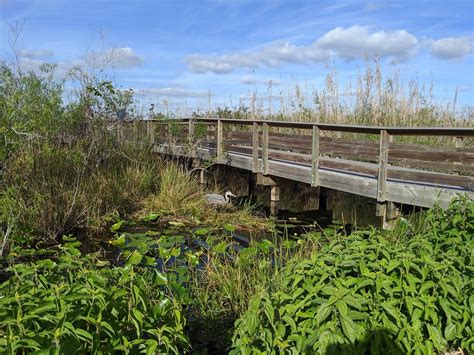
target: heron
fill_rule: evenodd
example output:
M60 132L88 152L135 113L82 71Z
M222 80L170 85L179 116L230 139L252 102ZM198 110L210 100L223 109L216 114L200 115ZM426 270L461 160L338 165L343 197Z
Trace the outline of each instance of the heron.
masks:
M205 197L206 201L208 204L217 205L224 205L229 203L231 197L238 197L229 191L227 191L224 195L216 194L206 194Z

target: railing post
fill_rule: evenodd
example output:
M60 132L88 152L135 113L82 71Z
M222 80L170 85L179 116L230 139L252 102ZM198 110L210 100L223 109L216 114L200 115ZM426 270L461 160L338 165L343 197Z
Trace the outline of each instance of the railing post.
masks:
M194 122L192 118L189 118L188 123L188 141L190 149L190 153L191 157L194 157L195 155L195 148L194 144L195 140L194 138L195 128Z
M458 148L463 148L464 146L464 137L456 137L455 147Z
M155 142L154 141L154 122L149 120L148 120L145 122L146 126L146 130L147 138L151 144L153 146Z
M217 130L217 162L219 163L223 163L224 159L223 158L224 153L223 148L223 124L221 119L218 119Z
M252 172L255 173L259 172L258 162L259 144L259 126L257 122L253 122L253 127L252 156L253 160L252 161Z
M269 127L268 123L264 122L263 125L262 149L263 172L264 175L267 175L269 170L268 162L269 152Z
M387 178L388 158L389 136L388 131L383 128L380 132L380 137L379 160L378 174L377 187L377 201L382 202L386 200L386 182Z
M172 133L172 127L171 125L172 123L168 121L166 124L166 135L168 143L168 148L169 152L173 152L172 151L173 146L175 146L175 139Z
M319 150L320 152L319 143L320 139L319 138L319 127L315 125L314 124L312 131L312 156L311 163L312 161L311 168L311 186L316 187L314 186L319 186L319 154L320 156Z

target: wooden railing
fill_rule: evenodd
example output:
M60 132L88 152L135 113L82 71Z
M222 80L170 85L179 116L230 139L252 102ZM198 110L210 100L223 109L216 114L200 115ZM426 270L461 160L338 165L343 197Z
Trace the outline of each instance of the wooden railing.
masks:
M205 140L208 145L215 144L215 161L222 164L226 162L226 154L240 152L251 157L250 170L264 174L270 174L270 162L279 159L305 163L310 167L311 175L310 184L319 187L321 169L340 168L347 171L372 175L377 181L376 197L378 201L387 201L387 179L394 179L443 185L458 186L467 191L472 192L474 183L474 148L464 146L464 140L474 138L474 128L388 127L324 124L312 122L297 122L266 120L255 120L212 118L184 118L161 121L140 121L146 124L148 135L152 125L182 125L182 131L187 137L183 143L189 147L188 156L194 156L199 148L199 139L196 135L196 125L206 125L207 136L211 127L215 136L207 140L201 139L201 145ZM454 147L450 148L413 144L395 143L392 137L411 136L424 137L428 136L449 137L455 142ZM331 132L336 132L337 137L353 134L378 136L378 144L373 140L355 140L340 138L330 138ZM298 135L270 132L276 129L281 130L298 130ZM234 126L233 130L224 130L229 126ZM327 158L329 154L338 158ZM395 167L399 163L403 167ZM239 126L244 128L235 130Z

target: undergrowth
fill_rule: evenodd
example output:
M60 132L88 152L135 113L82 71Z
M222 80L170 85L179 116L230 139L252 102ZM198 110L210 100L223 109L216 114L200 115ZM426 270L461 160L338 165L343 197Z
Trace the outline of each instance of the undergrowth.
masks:
M245 315L237 321L233 341L233 353L372 353L433 353L460 348L470 352L474 350L474 264L474 202L462 200L452 204L447 211L432 209L428 214L422 228L409 238L396 242L390 241L379 231L360 231L347 236L336 238L309 259L288 265L276 292L263 291L253 298Z
M63 237L64 242L54 259L46 259L27 264L16 264L8 269L12 276L0 286L0 352L11 354L36 352L56 354L66 354L87 353L91 354L121 352L126 353L181 353L189 348L189 343L184 333L185 321L181 306L187 302L174 291L180 288L183 281L175 280L153 268L137 267L139 260L134 256L130 257L123 267L109 267L94 254L82 255L77 247L81 244L73 238Z

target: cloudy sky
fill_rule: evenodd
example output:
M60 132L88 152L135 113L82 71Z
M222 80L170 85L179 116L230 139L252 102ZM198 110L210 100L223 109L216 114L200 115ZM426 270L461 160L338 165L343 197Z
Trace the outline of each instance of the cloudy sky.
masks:
M433 81L439 99L450 98L458 87L462 104L474 105L474 1L421 1L371 1L227 0L202 1L88 0L0 0L0 53L3 58L9 54L8 41L9 26L18 20L26 19L19 41L20 57L23 66L34 69L44 62L58 63L57 74L62 75L75 65L91 65L113 73L122 88L130 88L150 102L158 102L166 98L171 102L186 102L190 105L205 105L210 92L214 103L233 101L234 105L242 95L255 91L260 95L268 94L269 82L274 90L292 86L295 82L322 85L329 67L336 67L341 83L352 80L363 70L365 58L379 57L386 72L393 71L393 62L405 80L415 79L428 84Z

